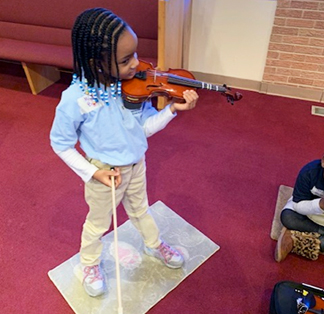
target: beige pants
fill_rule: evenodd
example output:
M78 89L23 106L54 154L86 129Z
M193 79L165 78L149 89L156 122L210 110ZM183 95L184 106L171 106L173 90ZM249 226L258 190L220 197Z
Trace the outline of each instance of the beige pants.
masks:
M144 244L148 247L155 248L160 244L159 231L157 226L153 218L148 211L148 201L146 187L146 175L145 158L135 165L120 167L121 171L122 181L121 185L115 190L116 200L116 207L121 201L125 209L130 220L139 232L143 238ZM85 199L90 208L84 224L82 233L80 255L81 263L85 265L96 265L100 263L100 257L103 247L101 240L102 235L110 228L112 217L112 203L111 188L94 179L92 179L85 184ZM97 160L87 159L100 169L111 169L110 165L104 164Z

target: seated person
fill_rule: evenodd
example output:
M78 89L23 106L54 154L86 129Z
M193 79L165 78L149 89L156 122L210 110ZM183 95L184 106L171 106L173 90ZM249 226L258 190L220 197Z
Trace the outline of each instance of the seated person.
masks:
M324 252L324 156L320 159L312 161L305 165L300 171L296 180L292 196L288 201L281 213L281 221L284 227L282 230L278 240L275 252L275 260L278 262L284 260L289 253L294 253L313 260L317 259L320 252Z

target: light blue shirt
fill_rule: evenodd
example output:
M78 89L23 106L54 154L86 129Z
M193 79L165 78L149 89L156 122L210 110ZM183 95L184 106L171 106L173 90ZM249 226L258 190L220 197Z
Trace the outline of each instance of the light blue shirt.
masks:
M101 100L95 105L91 105L86 99L77 82L65 90L62 94L62 98L56 109L56 112L50 135L51 145L55 151L64 151L70 148L74 148L77 142L80 141L80 146L87 156L111 165L120 166L130 165L138 162L144 155L148 147L147 139L144 131L143 126L147 118L159 112L152 106L151 102L144 102L140 110L130 110L125 108L121 96L114 99L110 96L108 106Z

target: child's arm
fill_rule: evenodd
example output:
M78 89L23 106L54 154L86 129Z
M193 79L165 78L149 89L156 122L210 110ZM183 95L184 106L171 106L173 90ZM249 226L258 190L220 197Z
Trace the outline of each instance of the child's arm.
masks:
M146 119L143 126L145 133L147 137L151 136L161 130L165 128L168 123L176 116L176 111L189 110L194 108L198 99L198 94L193 90L189 90L184 92L184 98L186 102L184 103L173 103L167 106L162 110L158 113L154 108L155 112Z
M293 209L300 214L305 215L323 215L323 207L320 206L323 205L323 199L321 198L316 198L318 199L308 200L304 200L297 203L295 202L293 202Z
M120 185L121 181L121 176L119 168L117 167L113 170L99 169L94 165L90 163L74 148L70 148L64 151L58 151L54 149L54 152L72 169L75 173L81 177L84 182L88 182L92 178L93 178L106 185L111 187L111 176L115 176L115 183L116 189Z
M154 114L153 114L146 118L143 126L146 137L149 137L160 131L165 128L168 123L176 117L176 113L172 113L170 109L170 104L160 111L157 111L156 109L152 107L154 110Z

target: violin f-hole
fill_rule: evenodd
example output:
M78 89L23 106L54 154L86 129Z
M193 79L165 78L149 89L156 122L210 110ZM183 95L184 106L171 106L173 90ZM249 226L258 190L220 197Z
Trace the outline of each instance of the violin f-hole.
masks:
M157 88L158 89L162 87L163 85L161 82L160 84L154 85L155 84L150 84L146 86L147 91L148 90L152 88L152 89L156 89Z

